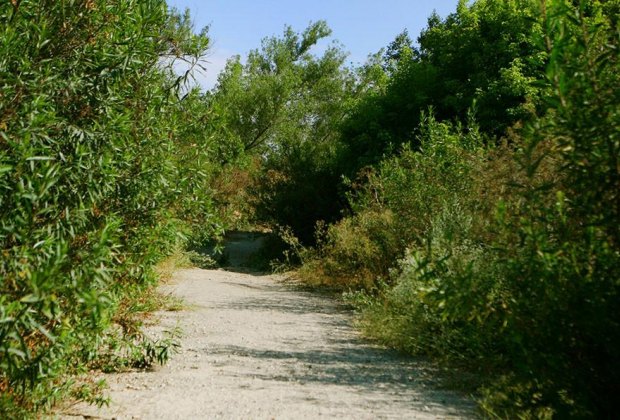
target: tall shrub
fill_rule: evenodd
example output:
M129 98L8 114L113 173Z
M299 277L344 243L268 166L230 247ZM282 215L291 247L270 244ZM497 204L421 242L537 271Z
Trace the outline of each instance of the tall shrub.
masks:
M149 279L149 266L164 254L178 237L177 207L179 163L178 136L183 115L174 88L176 80L163 66L164 58L198 55L207 47L207 37L190 35L188 17L169 13L164 0L127 0L25 1L2 2L0 13L0 411L14 404L41 406L55 399L54 381L64 372L73 370L93 354L98 336L109 320L115 297L123 292L110 293L118 282L141 284Z
M394 284L366 308L366 331L388 343L416 353L429 354L491 372L495 378L487 383L483 407L496 416L613 418L620 374L617 353L620 343L619 293L620 265L618 196L620 189L618 170L620 120L618 110L618 37L617 18L618 2L542 2L541 7L545 36L541 37L549 57L547 82L555 90L548 97L549 111L511 139L515 148L487 154L462 181L479 205L463 196L438 192L442 200L431 212L420 210L436 196L435 188L418 196L407 191L420 226L411 223L412 230L421 232L420 242L413 243L395 273ZM426 169L437 178L445 171L441 158Z
M551 406L557 416L613 417L616 410L615 397L619 391L620 373L617 350L620 346L620 245L618 241L620 230L620 133L618 51L619 43L617 20L618 2L582 1L578 2L542 1L546 27L546 42L550 57L548 76L554 87L554 110L531 129L522 155L525 171L535 180L539 175L541 162L555 160L559 179L553 184L538 183L537 187L523 189L520 193L524 199L516 209L520 217L507 225L519 238L520 248L505 244L507 275L514 301L507 328L514 341L512 358L517 376L528 384L532 405Z

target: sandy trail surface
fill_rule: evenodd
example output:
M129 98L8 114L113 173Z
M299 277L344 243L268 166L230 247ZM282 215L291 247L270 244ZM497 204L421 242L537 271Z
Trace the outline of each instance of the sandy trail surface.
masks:
M260 238L245 237L228 244L229 260L233 266L230 270L205 270L195 269L179 271L164 290L186 300L187 310L158 313L159 324L150 328L161 331L179 325L183 331L180 350L167 365L154 370L105 375L110 388L111 406L100 409L84 405L70 407L59 417L70 419L80 418L129 419L275 419L330 418L370 419L381 418L474 418L473 402L463 396L438 388L433 371L427 363L406 358L362 340L351 326L352 315L336 302L326 297L302 291L287 283L280 277L239 272L247 255L260 243Z

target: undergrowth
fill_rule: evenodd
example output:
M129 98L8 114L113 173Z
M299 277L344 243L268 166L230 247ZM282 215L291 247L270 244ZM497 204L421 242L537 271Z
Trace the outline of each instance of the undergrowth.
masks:
M361 328L367 336L412 354L427 356L482 376L478 387L479 405L487 416L498 418L613 418L617 410L616 396L620 390L620 365L616 354L620 344L620 270L620 208L618 76L616 20L604 12L610 5L597 2L541 2L542 42L549 57L547 76L549 110L529 123L515 126L499 145L480 137L473 117L466 127L436 120L423 113L415 142L420 148L402 150L397 156L383 160L368 176L368 181L351 196L352 215L329 227L319 248L307 260L299 274L309 283L338 285L361 313Z

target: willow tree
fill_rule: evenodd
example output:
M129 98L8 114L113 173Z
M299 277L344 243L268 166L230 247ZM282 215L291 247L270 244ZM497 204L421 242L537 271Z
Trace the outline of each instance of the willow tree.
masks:
M177 197L184 192L179 186L181 143L179 128L189 123L176 93L177 79L163 64L177 57L201 56L209 45L207 34L193 35L188 16L169 11L164 0L81 0L73 1L4 1L0 6L0 255L0 413L15 417L19 406L35 410L49 403L67 387L58 378L65 373L78 371L96 355L98 339L113 315L115 305L132 286L153 281L150 266L169 251L183 225Z
M332 219L338 215L338 207L336 189L339 183L338 175L332 167L333 157L337 150L338 126L345 114L356 85L354 75L344 66L346 55L337 44L327 45L321 55L313 55L313 48L332 33L324 21L318 21L299 34L288 26L281 37L270 37L263 40L261 48L250 52L244 65L239 57L232 59L218 79L218 83L210 99L213 109L215 136L221 146L222 161L230 161L239 156L256 156L263 162L262 187L257 191L259 215L265 220L293 227L296 233L306 239L312 238L315 221L322 219Z

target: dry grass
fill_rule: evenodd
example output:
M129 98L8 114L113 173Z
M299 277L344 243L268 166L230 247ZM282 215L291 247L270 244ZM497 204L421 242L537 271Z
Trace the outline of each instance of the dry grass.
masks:
M188 256L184 251L177 249L169 256L155 266L154 270L160 283L166 283L170 281L175 271L186 268L191 268L193 265Z

